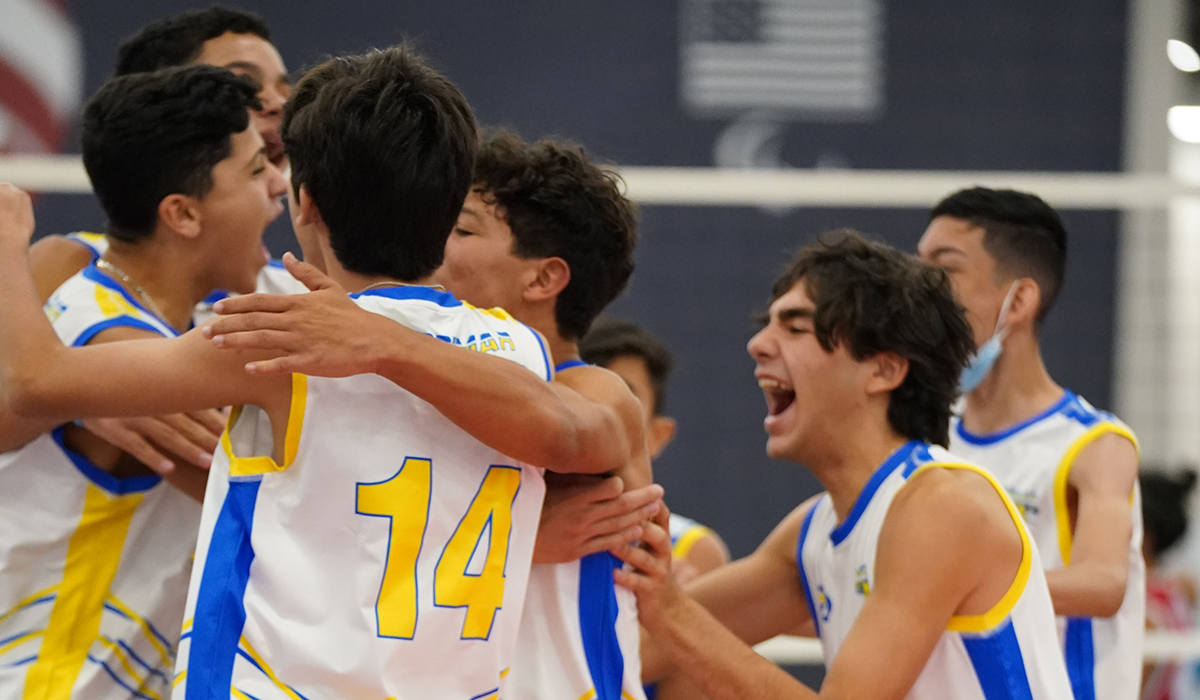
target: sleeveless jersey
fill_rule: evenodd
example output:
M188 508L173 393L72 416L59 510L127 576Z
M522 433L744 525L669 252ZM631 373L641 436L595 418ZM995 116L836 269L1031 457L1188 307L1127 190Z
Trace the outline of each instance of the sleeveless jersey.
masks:
M844 522L840 525L828 495L820 498L803 521L797 555L804 591L829 668L873 587L879 534L894 497L913 475L926 468L970 469L986 477L1004 501L1022 538L1022 562L1008 592L987 614L953 617L906 698L910 700L991 700L1023 698L1030 700L1071 700L1071 690L1057 640L1052 606L1036 549L1015 507L995 480L982 469L966 463L940 448L912 441L892 454L871 477Z
M154 475L118 479L64 446L62 427L0 457L0 636L0 700L128 699L133 697L163 700L171 695L170 681L200 516L200 505ZM137 328L170 337L177 334L93 264L63 283L44 307L61 341L79 347L107 328Z
M333 379L295 375L282 466L271 458L273 442L268 416L255 407L235 408L211 469L175 680L177 700L424 699L497 698L502 678L510 664L527 583L544 490L541 470L513 461L473 439L424 401L375 374ZM553 374L541 337L500 310L481 311L428 287L403 286L368 290L355 298L361 307L438 338L517 362L548 380Z
M281 261L273 259L258 272L256 293L273 294L294 294L305 293L309 291L305 285L294 278L286 269ZM101 257L108 249L108 241L104 234L85 232L74 232L65 237L87 247L92 251L93 262ZM218 301L232 295L228 292L219 290L214 292L197 306L193 316L194 324L200 327L215 317L212 307Z
M692 547L701 539L714 533L711 529L689 518L673 513L669 513L669 532L672 548L672 555L674 559L682 559L686 558Z
M505 700L643 700L636 598L626 589L615 586L612 571L623 563L607 552L599 552L573 562L533 565L518 637L516 656L506 685ZM571 360L556 367L559 372L586 363Z
M1063 568L1071 561L1072 536L1067 504L1069 472L1079 452L1099 436L1110 433L1126 437L1136 445L1134 434L1114 416L1096 409L1068 390L1059 402L1040 415L994 435L980 436L969 433L956 417L951 426L951 450L987 468L1005 488L1021 511L1040 552L1043 567L1048 571ZM1076 700L1126 700L1139 696L1145 617L1145 566L1141 551L1143 532L1139 489L1135 483L1130 505L1133 530L1128 549L1128 578L1124 602L1113 618L1059 618L1059 630Z

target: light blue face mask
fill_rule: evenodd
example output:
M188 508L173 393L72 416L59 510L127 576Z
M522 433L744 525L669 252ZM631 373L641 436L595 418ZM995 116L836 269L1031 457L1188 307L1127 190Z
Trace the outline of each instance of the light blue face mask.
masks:
M965 395L974 391L980 385L990 372L1004 349L1002 343L1009 329L1004 325L1006 316L1018 285L1020 281L1014 281L1006 296L1001 309L993 335L979 347L961 373L959 388L961 393Z

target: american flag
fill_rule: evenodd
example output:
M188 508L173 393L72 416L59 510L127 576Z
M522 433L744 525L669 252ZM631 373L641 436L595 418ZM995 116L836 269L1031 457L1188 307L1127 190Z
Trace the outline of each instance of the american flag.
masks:
M0 153L27 153L54 152L62 146L71 122L79 110L83 84L83 62L80 36L68 13L64 0L0 0Z
M750 112L814 119L870 119L883 110L883 0L681 0L681 90L683 103L689 112L704 117L739 116Z

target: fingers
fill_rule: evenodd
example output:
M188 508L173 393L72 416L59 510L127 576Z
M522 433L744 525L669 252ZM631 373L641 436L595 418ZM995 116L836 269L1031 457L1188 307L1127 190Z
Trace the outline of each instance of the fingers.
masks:
M634 525L616 533L591 539L583 545L583 551L578 558L602 551L607 551L619 546L639 540L643 534L642 526Z
M205 425L183 414L154 418L147 436L158 445L200 467L207 468L211 463L211 457L218 446L220 433L212 431Z
M669 562L672 555L671 538L670 540L669 530L663 527L656 522L643 523L643 535L642 539L645 544L653 549L656 555L660 558L664 558Z
M663 568L658 558L655 554L639 546L628 544L623 544L609 550L613 555L638 571L654 576L662 573Z
M241 314L253 312L280 313L290 310L296 300L296 295L257 294L251 294L226 297L213 305L213 311L220 315Z
M643 510L659 501L662 497L664 492L662 487L656 484L653 484L621 494L596 508L593 517L597 520L616 518L630 514L641 514ZM646 513L646 518L653 516L658 510L656 509Z
M305 356L297 357L285 356L269 360L248 363L245 367L246 374L261 375L270 375L290 373L297 373L317 375L319 373L304 370L306 363L312 361Z
M211 433L218 438L225 428L227 417L224 411L213 409L194 412L187 414L190 418L198 423Z
M122 419L93 419L82 422L85 428L121 450L131 455L140 462L160 475L169 474L175 467L174 462L159 451L136 431L129 428L128 423L133 422Z
M283 261L286 268L297 280L303 283L312 291L317 291L323 289L341 289L333 280L309 263L297 259L291 252L284 254Z
M204 326L202 330L203 335L208 338L240 332L259 330L286 330L295 325L294 319L290 319L286 312L276 312L248 311L248 312L219 316Z
M622 513L616 516L597 521L589 528L595 535L605 535L626 529L637 525L654 517L661 507L661 501L656 500L634 511Z
M212 336L211 340L216 347L229 350L263 350L279 352L290 352L293 348L293 335L290 331L274 330L248 330L226 334L220 334Z

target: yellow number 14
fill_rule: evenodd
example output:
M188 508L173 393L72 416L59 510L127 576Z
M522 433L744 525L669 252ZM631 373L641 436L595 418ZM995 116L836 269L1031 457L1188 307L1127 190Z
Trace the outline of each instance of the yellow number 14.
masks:
M475 497L441 553L434 575L434 605L467 608L461 638L466 639L488 639L496 612L503 604L506 565L512 521L512 506L520 486L520 468L506 466L492 466L485 476ZM390 522L388 553L380 593L376 604L377 632L380 636L409 639L415 635L418 613L417 560L421 552L428 519L431 494L432 464L430 459L407 457L398 473L386 481L357 485L357 512L363 515L389 518ZM481 546L487 547L479 574L468 573L469 566Z

